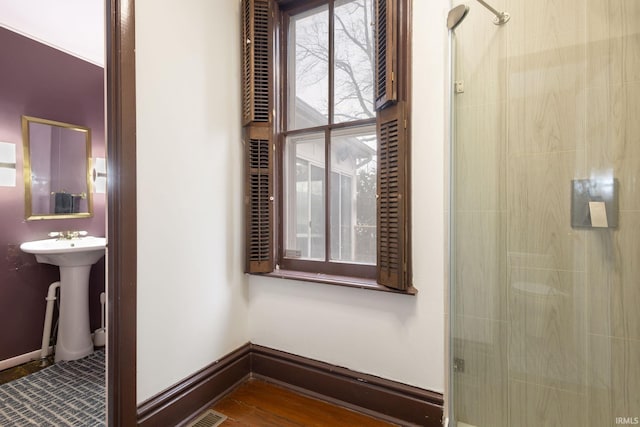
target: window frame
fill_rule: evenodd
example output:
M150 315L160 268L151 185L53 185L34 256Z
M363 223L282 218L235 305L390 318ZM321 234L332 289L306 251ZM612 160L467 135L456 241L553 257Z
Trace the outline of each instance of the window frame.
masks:
M283 196L277 198L276 210L277 234L275 256L276 264L280 269L300 272L359 278L367 280L375 280L377 272L377 264L365 264L331 260L331 207L330 203L331 173L331 133L336 130L357 128L376 125L376 117L334 123L335 40L334 27L334 0L317 0L290 2L294 6L281 11L277 19L278 35L275 51L279 64L276 81L279 88L275 91L279 97L276 107L276 117L279 117L276 133L276 191ZM285 165L285 147L287 137L324 132L324 186L323 190L325 218L324 232L325 236L325 260L295 259L286 256L285 227L286 196ZM329 41L328 42L329 60L327 66L329 71L328 82L328 116L326 124L307 128L299 128L289 129L289 118L292 113L289 109L288 85L289 75L289 31L292 17L327 4ZM372 99L372 108L376 101ZM375 69L373 78L375 81Z
M317 282L412 295L418 292L412 285L411 224L411 129L409 125L411 116L410 84L411 74L411 0L374 0L375 74L374 83L377 139L376 226L376 250L375 279L367 279L352 267L348 269L348 276L339 275L340 271L317 272L317 261L294 260L298 263L310 263L305 271L281 269L279 264L284 254L282 247L283 197L283 177L284 130L287 118L283 108L287 95L283 90L283 70L287 70L287 57L280 53L283 46L284 17L317 7L328 0L241 0L242 65L241 70L243 125L242 137L245 154L244 176L245 226L245 273ZM345 127L358 126L357 120L286 132L290 136L302 132L331 132ZM325 168L327 175L325 186L330 186L330 168ZM330 241L325 248L329 260L331 248ZM364 119L362 124L373 123L372 119ZM340 261L333 261L330 265L341 265ZM327 215L326 231L330 232Z

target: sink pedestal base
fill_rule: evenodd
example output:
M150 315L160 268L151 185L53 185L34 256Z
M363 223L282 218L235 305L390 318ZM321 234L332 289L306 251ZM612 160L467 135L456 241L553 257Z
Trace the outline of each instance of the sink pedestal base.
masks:
M60 300L57 342L55 349L55 362L62 360L74 360L82 358L94 352L90 331L88 297L89 291L89 276L92 265L67 267L60 266Z
M105 255L106 241L105 237L87 237L64 239L48 239L22 243L20 247L22 251L34 254L38 262L55 265L60 269L60 307L57 344L55 351L55 361L66 360L74 360L87 356L93 352L93 344L90 333L88 296L89 290L89 278L91 266ZM47 335L43 334L44 341ZM42 346L46 349L47 343Z

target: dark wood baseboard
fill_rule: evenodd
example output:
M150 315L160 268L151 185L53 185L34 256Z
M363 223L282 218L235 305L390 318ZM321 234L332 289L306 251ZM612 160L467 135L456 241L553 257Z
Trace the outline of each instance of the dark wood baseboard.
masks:
M138 408L138 425L146 427L156 426L177 425L193 417L208 405L221 398L238 385L251 376L272 382L298 392L404 426L441 427L443 414L443 398L441 394L322 362L257 345L247 344L191 376L144 402Z
M395 423L406 426L442 427L443 398L441 394L340 367L257 345L251 345L251 367L252 375L258 378L274 381L278 384L308 395L324 400Z
M145 427L159 427L174 426L180 424L202 410L206 406L229 392L236 386L248 379L250 375L250 361L251 345L248 343L171 387L147 400L138 406L138 425Z

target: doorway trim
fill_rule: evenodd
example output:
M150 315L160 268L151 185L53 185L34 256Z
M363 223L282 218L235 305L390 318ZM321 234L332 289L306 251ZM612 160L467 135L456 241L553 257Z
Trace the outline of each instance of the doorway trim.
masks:
M107 418L109 426L137 426L136 363L136 300L137 278L136 151L135 49L134 0L105 0L106 24L106 110L108 187L107 196L107 228L108 246L107 269L108 305L107 382Z

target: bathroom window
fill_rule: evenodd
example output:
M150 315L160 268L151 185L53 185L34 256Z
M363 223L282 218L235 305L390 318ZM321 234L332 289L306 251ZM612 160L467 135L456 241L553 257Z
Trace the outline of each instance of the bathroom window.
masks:
M406 291L411 288L409 214L408 79L407 0L330 0L326 1L268 0L243 0L243 116L246 163L247 271L251 273L300 272L334 277L331 282L339 282L338 276L347 276Z
M371 266L370 276L374 278L376 259L376 220L377 142L375 124L343 128L332 132L316 132L285 137L283 170L284 182L283 234L284 252L284 266L290 260L305 260L337 262L342 268L344 263L354 263L364 266Z

